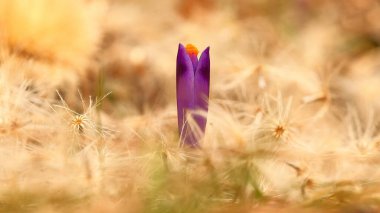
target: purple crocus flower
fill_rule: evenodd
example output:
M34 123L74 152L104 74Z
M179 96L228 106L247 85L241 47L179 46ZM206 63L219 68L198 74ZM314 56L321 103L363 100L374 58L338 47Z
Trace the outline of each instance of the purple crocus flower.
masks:
M176 78L177 103L178 117L178 126L180 135L181 143L193 147L199 146L198 140L204 135L207 121L207 116L193 115L194 120L200 131L200 135L191 127L186 119L188 113L195 110L201 110L207 113L208 109L209 90L210 80L210 67L209 46L204 50L198 61L198 51L196 47L190 44L185 47L181 44L179 44L177 57Z

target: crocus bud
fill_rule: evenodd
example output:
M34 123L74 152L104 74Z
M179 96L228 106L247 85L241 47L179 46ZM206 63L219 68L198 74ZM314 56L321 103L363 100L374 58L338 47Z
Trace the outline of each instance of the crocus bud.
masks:
M199 141L203 136L205 132L207 121L208 102L209 96L210 74L210 67L209 46L204 50L198 61L198 51L196 47L190 44L185 47L181 44L179 44L178 52L177 56L176 77L177 106L178 114L178 126L181 142L182 144L191 146L192 147L199 147ZM197 114L193 116L196 124L200 130L201 134L200 136L195 134L195 130L189 126L187 119L189 113L196 110L204 111L206 116Z

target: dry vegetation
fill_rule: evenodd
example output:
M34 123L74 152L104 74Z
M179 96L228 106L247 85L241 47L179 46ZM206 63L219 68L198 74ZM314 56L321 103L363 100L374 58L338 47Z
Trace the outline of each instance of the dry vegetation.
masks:
M380 2L376 0L297 0L291 1L229 0L179 0L175 1L135 0L0 0L0 212L249 212L380 212L380 49ZM176 113L175 86L175 61L178 42L195 44L201 49L211 45L211 91L207 130L201 149L193 150L179 147Z

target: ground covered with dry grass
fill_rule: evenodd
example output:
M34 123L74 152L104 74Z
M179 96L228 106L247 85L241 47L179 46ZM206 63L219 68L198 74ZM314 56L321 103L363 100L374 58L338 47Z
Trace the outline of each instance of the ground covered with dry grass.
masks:
M189 1L115 0L0 0L0 212L375 212L380 211L380 132L379 128L380 92L380 2L375 0L324 1L300 0L291 1L225 0ZM200 149L189 149L179 146L175 93L175 62L179 42L195 44L200 49L211 46L211 86L207 130Z

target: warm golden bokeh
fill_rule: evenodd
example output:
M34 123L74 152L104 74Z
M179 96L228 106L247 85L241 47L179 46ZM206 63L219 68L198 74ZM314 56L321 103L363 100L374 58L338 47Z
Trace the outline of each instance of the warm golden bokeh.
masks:
M17 64L28 62L27 69L17 70L32 79L36 79L49 86L56 86L63 83L77 84L79 76L84 76L85 70L89 68L101 42L103 25L102 20L106 11L105 2L98 1L56 0L16 0L12 1L2 0L0 3L0 43L3 61L13 61Z

